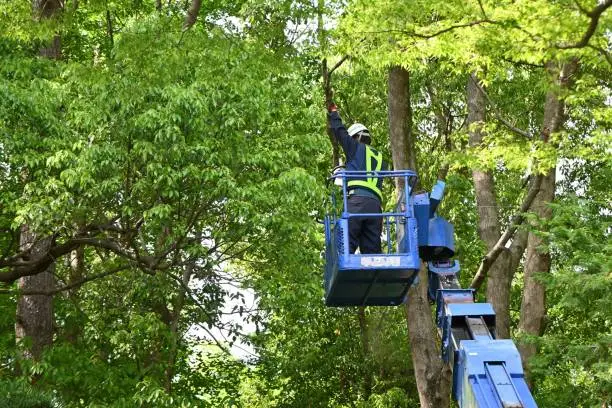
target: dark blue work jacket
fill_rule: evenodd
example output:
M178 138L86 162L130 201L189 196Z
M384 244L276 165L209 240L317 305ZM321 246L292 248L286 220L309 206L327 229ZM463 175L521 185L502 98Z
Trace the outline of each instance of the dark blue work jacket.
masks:
M375 149L350 137L337 111L329 112L330 125L336 139L341 145L346 156L346 171L370 171L374 172L388 169L388 165L382 158L382 154ZM382 200L382 178L370 177L347 177L348 183L347 190L363 189L373 192L378 198Z

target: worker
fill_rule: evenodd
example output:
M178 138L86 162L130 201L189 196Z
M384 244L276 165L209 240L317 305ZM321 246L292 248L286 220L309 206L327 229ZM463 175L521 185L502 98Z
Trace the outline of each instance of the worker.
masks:
M370 132L363 124L355 123L346 129L339 115L336 105L332 102L328 107L330 127L336 139L342 147L346 157L346 171L370 171L374 172L388 169L387 163L382 160L382 154L370 146L372 139ZM348 212L352 214L375 213L379 215L382 211L381 203L382 199L382 177L365 177L347 177L348 205ZM349 217L349 252L354 254L358 247L361 254L377 254L381 253L382 216L376 217Z

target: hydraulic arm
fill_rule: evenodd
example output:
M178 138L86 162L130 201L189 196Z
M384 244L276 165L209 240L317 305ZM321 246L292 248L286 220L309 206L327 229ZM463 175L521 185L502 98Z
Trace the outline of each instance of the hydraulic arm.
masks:
M458 261L451 259L454 254L454 237L452 225L439 217L435 216L435 210L442 197L443 185L439 184L430 197L427 193L418 195L414 198L415 210L419 232L419 246L421 259L428 260L429 287L428 292L430 299L436 303L436 315L438 331L441 338L441 358L453 366L453 396L461 408L538 408L525 381L520 355L512 340L497 339L495 332L495 311L490 303L475 303L474 289L461 289L458 278L460 267Z

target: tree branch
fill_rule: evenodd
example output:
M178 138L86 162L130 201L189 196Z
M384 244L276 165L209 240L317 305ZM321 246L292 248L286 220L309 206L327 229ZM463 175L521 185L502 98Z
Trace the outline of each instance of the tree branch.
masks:
M589 17L591 18L589 25L586 31L581 39L577 43L571 44L557 44L555 47L559 49L569 49L582 48L587 46L591 38L595 32L597 28L599 20L603 12L612 5L612 0L605 0L590 11L586 12L586 11L581 5L576 2L578 8Z
M474 81L478 89L482 93L486 100L488 105L492 108L494 116L498 120L503 124L509 129L515 133L526 138L531 139L532 135L528 132L521 129L515 126L505 119L503 117L499 112L491 100L487 93L482 87L479 81Z
M328 79L330 79L332 73L344 63L350 56L349 54L346 54L327 72Z
M151 270L166 269L169 265L160 265L161 258L156 258L152 256L137 256L131 253L112 240L86 236L77 236L61 244L51 246L48 251L40 254L33 254L29 251L22 252L17 255L7 259L0 259L0 268L10 268L7 272L0 273L0 282L10 283L22 277L35 275L44 271L50 265L59 258L82 246L89 246L110 251L121 257L137 264L145 269L145 272L152 273Z
M504 61L505 61L514 65L528 67L533 68L537 68L542 69L540 68L545 68L545 64L537 64L524 61L511 59L506 57L505 57L500 58Z
M586 46L597 51L604 56L608 63L612 66L612 57L609 52L604 49L600 47L589 44Z
M511 239L518 227L524 220L524 213L528 211L539 191L543 176L538 174L534 179L533 183L519 210L511 220L507 229L491 249L484 257L469 287L478 290L483 282L489 269L504 249L507 242Z
M78 245L86 245L108 250L118 255L133 261L139 261L136 257L128 252L123 248L116 242L111 240L98 238L82 237L78 237L67 241L71 243Z
M510 271L515 272L525 251L527 245L528 237L528 230L519 230L514 237L511 244L510 249L511 256L510 267Z
M406 35L424 39L430 39L440 35L454 30L460 28L465 28L487 23L490 24L498 24L494 21L489 19L483 19L461 24L455 24L430 34L423 34L412 31L395 29L376 31L368 31L364 33L369 34L373 34L396 33L404 34Z
M128 264L114 268L108 271L98 274L88 276L71 283L55 289L46 291L28 291L10 290L0 289L0 294L12 294L29 296L32 295L38 295L51 296L60 292L66 291L76 287L79 287L85 283L112 275L129 268L131 265Z
M183 26L182 31L185 32L194 25L197 19L201 6L201 0L193 0L187 12Z
M484 7L482 3L482 0L478 0L478 3L479 7L484 19L488 19L488 18L484 9Z
M112 49L114 46L114 32L111 14L109 9L107 7L106 13L107 33L109 37L110 48Z
M10 259L0 261L0 268L11 268L8 272L0 273L0 282L5 282L10 283L24 276L31 276L42 272L58 258L70 252L78 247L78 244L72 242L68 242L64 244L53 246L46 252L41 254L30 260L25 260L23 259L29 252L24 253L24 256L17 259L10 258Z
M578 0L574 0L574 3L579 10L583 13L587 15L589 14L589 11L582 6Z
M181 277L178 277L171 274L168 274L169 277L175 281L178 285L188 296L195 306L205 314L209 320L211 324L216 320L214 316L198 301L197 296L189 286L185 283ZM229 348L223 344L213 335L211 331L200 322L196 322L196 325L205 331L215 343L221 350L231 356L231 352ZM219 327L215 325L218 328L221 335L226 342L227 340L221 331Z
M432 103L432 109L436 118L437 123L438 133L430 149L430 154L437 150L439 141L443 139L444 143L444 151L447 153L452 150L452 145L450 137L454 130L454 122L451 108L440 101L430 81L425 84L426 93L428 93ZM450 167L448 162L445 162L440 168L437 175L437 179L445 181Z

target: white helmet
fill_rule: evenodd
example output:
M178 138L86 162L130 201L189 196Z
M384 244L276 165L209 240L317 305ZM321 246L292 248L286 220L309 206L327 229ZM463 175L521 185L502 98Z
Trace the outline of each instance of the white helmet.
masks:
M355 123L348 128L348 135L352 137L359 133L363 131L366 131L368 134L369 132L368 130L363 124L359 123Z

